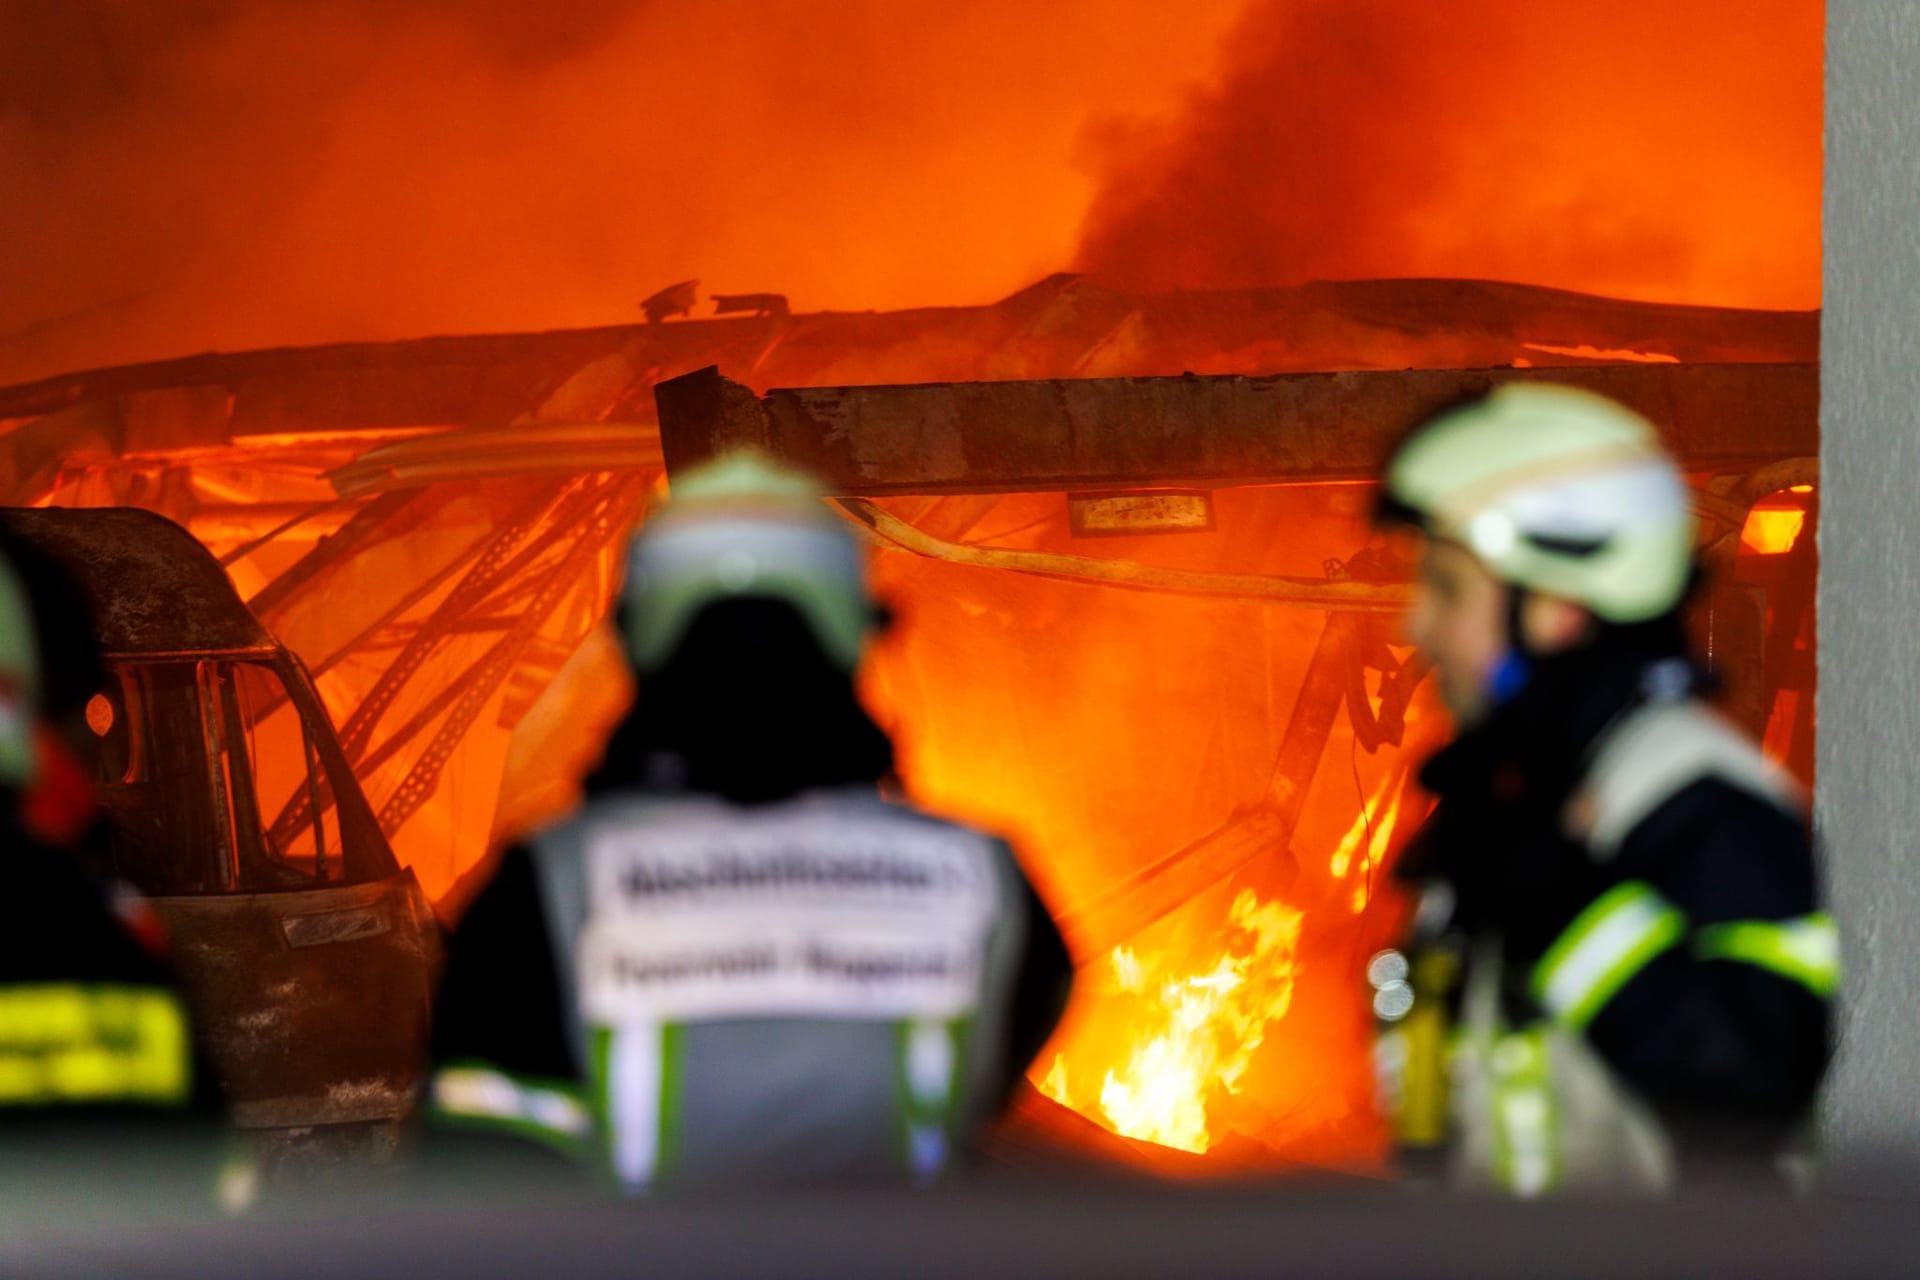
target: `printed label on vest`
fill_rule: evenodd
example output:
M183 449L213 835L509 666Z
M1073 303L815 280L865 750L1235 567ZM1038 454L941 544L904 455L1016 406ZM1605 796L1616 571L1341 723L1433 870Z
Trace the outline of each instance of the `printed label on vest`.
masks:
M968 833L897 822L848 822L845 814L797 815L788 811L772 822L681 820L626 829L611 825L588 836L590 918L580 944L581 992L587 1018L603 1022L767 1016L874 1018L961 1016L977 1001L984 949L996 899L988 851Z

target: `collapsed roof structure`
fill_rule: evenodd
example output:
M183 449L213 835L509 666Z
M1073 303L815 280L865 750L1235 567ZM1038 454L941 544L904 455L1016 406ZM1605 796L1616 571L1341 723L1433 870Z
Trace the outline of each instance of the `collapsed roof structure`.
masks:
M1620 396L1666 426L1698 486L1712 556L1729 570L1755 503L1816 480L1818 315L1634 303L1480 280L1381 280L1133 298L1060 274L990 306L752 316L203 356L64 376L0 391L0 501L16 505L140 506L177 520L218 555L254 612L310 668L387 836L433 896L449 898L493 842L561 809L622 697L620 663L595 630L618 580L621 543L669 472L718 448L747 442L812 467L881 544L880 582L908 606L905 637L876 663L875 698L903 721L906 780L925 795L1014 826L1034 843L1037 873L1086 963L1162 929L1169 956L1221 932L1229 901L1182 925L1177 907L1236 885L1300 914L1262 1028L1291 1007L1330 1045L1313 1070L1277 1067L1228 1128L1271 1151L1350 1156L1365 1082L1350 1068L1364 1029L1336 1012L1335 965L1303 962L1364 947L1391 924L1367 913L1420 730L1412 677L1376 620L1400 589L1368 562L1355 490L1396 434L1428 407L1507 377L1556 377ZM1744 714L1798 761L1809 741L1811 538L1776 565L1727 579L1709 627L1718 658L1743 677ZM1124 524L1096 543L1067 496L1173 491L1200 492L1205 521L1180 538ZM1129 1033L1106 1027L1107 1084L1048 1092L1117 1126ZM1295 1106L1332 1055L1345 1079L1318 1110ZM1355 760L1346 790L1310 812L1306 800L1346 773L1342 743ZM1315 931L1337 893L1339 926Z

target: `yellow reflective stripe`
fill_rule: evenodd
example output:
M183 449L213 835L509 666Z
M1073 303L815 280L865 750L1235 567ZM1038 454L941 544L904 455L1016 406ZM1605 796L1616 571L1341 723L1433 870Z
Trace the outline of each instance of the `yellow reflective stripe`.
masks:
M1831 997L1837 989L1842 975L1837 926L1827 913L1816 913L1786 921L1740 921L1702 927L1696 932L1695 951L1702 958L1748 963L1803 985L1822 998Z
M0 988L0 1106L138 1102L178 1104L187 1100L191 1089L192 1052L185 1011L175 994L160 988L49 984Z
M1560 1179L1561 1166L1557 1110L1553 1101L1546 1025L1542 1024L1497 1036L1488 1055L1495 1176L1502 1189L1518 1197L1535 1197L1555 1188Z
M1619 884L1587 907L1550 947L1531 975L1532 993L1545 1010L1573 1029L1583 1029L1618 991L1650 961L1679 941L1686 931L1685 917L1646 883L1636 881Z

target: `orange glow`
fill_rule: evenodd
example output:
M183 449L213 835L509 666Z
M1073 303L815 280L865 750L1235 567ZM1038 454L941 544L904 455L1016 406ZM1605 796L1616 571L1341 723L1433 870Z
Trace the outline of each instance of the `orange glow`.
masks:
M1123 1064L1106 1069L1098 1100L1100 1116L1116 1133L1191 1152L1205 1152L1213 1142L1206 1102L1215 1091L1235 1093L1270 1027L1287 1013L1293 990L1293 956L1298 940L1302 914L1273 902L1261 903L1249 889L1241 891L1228 911L1225 934L1242 941L1199 972L1167 974L1164 953L1141 961L1124 945L1111 953L1117 992L1141 998L1150 1008Z
M1400 813L1400 795L1398 787L1404 783L1404 771L1388 775L1355 818L1330 859L1329 873L1336 881L1353 875L1370 876L1384 862ZM1388 805L1382 813L1382 803Z
M1502 0L1426 4L1397 0L1255 0L1225 49L1220 73L1170 119L1114 121L1094 136L1108 176L1091 210L1077 265L1130 291L1404 275L1520 280L1648 300L1798 308L1818 306L1823 16L1821 0L1764 0L1741 6L1737 22L1711 0L1624 0L1604 5L1538 5Z
M1 66L14 112L0 139L0 169L19 179L0 214L0 243L29 246L0 281L0 384L80 368L210 350L638 321L641 297L690 276L709 292L783 291L798 311L991 302L1066 264L1096 178L1076 161L1089 119L1166 111L1217 59L1220 40L1245 0L1195 0L1176 6L1096 0L772 4L762 0L550 0L546 3L248 4L219 0L200 5L53 5L15 41Z
M1641 0L1545 7L1508 0L1199 0L1195 3L858 0L835 6L561 0L545 5L238 5L216 0L176 19L126 6L44 6L46 57L8 88L28 108L0 139L0 164L27 177L0 210L0 240L26 246L0 290L0 382L206 349L628 322L654 287L692 276L709 292L784 290L796 322L747 356L701 354L764 391L763 360L814 312L991 301L1068 266L1092 275L1011 341L994 314L948 331L876 315L865 338L815 337L805 376L823 383L1482 366L1530 345L1542 362L1671 360L1655 333L1595 334L1545 318L1477 339L1349 314L1282 339L1216 343L1202 302L1181 347L1133 310L1094 344L1059 355L1045 344L1109 302L1106 285L1142 293L1404 275L1518 280L1670 302L1805 308L1819 305L1820 1ZM898 739L902 777L916 800L1015 837L1029 873L1057 914L1283 792L1307 796L1290 837L1163 916L1079 947L1076 1000L1032 1073L1043 1093L1122 1135L1248 1167L1294 1163L1376 1167L1387 1140L1375 1108L1363 960L1394 935L1402 910L1385 872L1422 810L1407 777L1443 721L1420 694L1404 747L1364 754L1342 710L1305 776L1276 777L1275 759L1326 619L1314 611L1112 590L924 560L891 549L876 556L875 582L904 620L868 670L868 698ZM618 650L599 629L618 569L610 551L587 557L473 715L429 800L391 834L397 854L438 902L454 901L489 847L563 811L629 690ZM184 522L255 600L378 500L338 494L329 477L379 445L474 424L411 421L372 430L297 430L169 449L169 415L130 397L87 407L140 420L148 433L116 454L85 421L43 486L10 501L150 508ZM265 619L314 668L322 698L343 726L450 595L470 555L535 500L552 509L602 475L441 482L405 531L366 546ZM1210 530L1076 540L1060 493L894 498L886 506L941 537L1219 572L1319 575L1369 538L1362 489L1220 489ZM376 811L402 790L446 714L434 701L473 671L557 563L563 547L440 640L355 756ZM678 372L644 354L624 374L634 395L532 422L600 422L650 410L649 383ZM1763 554L1791 548L1804 513L1756 510L1742 539ZM638 518L652 473L642 467L620 511ZM395 726L419 720L427 731L380 759Z
M0 138L0 169L18 178L0 215L0 243L26 246L0 285L0 383L132 360L297 343L621 323L653 289L692 276L709 292L781 290L802 310L984 303L1069 265L1143 291L1406 274L1520 280L1661 300L1796 308L1818 305L1822 10L1819 0L1753 0L1733 22L1713 0L1639 0L1543 8L1515 0L1190 0L1061 0L1052 4L862 0L833 6L580 0L543 4L247 5L218 0L206 5L45 5L5 66L13 124Z
M1744 547L1758 554L1767 555L1783 554L1792 550L1805 523L1806 512L1799 508L1784 509L1756 507L1749 514L1742 531L1741 540Z
M1546 354L1568 356L1582 360L1601 361L1613 363L1678 363L1678 358L1668 353L1650 352L1620 348L1600 348L1585 344L1569 346L1533 343L1526 343L1526 347Z
M507 608L443 635L358 748L348 742L348 757L376 814L386 809L425 756L440 759L435 784L423 804L387 832L395 853L433 900L445 900L488 850L492 833L509 840L576 801L578 780L595 761L604 732L624 707L630 686L616 648L588 642L610 601L618 557L610 546L561 577L564 591L533 623L515 661L497 679L442 757L432 745L455 712L435 699L473 675L516 615ZM241 598L252 600L364 509L365 502L338 499L325 475L383 440L375 433L297 433L265 447L257 439L142 458L76 458L39 502L72 506L144 505L181 522L227 566ZM471 482L424 496L400 535L364 546L352 561L337 564L263 619L278 638L316 670L316 688L343 734L355 711L452 587L445 581L380 626L381 612L471 553L533 502L548 512L562 510L568 495L606 478L561 476L550 480ZM262 774L277 780L305 769L297 736L255 742ZM503 586L514 609L527 609L526 591L559 566L566 540L553 552L530 563L524 581ZM621 519L637 519L642 476L622 481ZM247 549L284 525L281 535L256 552Z
M1427 738L1371 757L1356 747L1341 714L1311 777L1275 778L1275 758L1325 617L1310 611L1088 587L880 552L875 582L903 619L899 637L879 646L870 670L870 699L899 738L902 773L916 799L1015 836L1024 864L1055 911L1068 914L1121 877L1219 827L1236 810L1293 785L1309 789L1293 838L1216 883L1194 885L1187 904L1125 936L1077 950L1077 993L1054 1043L1032 1064L1036 1088L1114 1132L1186 1151L1233 1149L1236 1168L1299 1161L1366 1167L1379 1161L1386 1136L1374 1112L1369 1061L1371 1029L1359 966L1392 933L1399 904L1383 892L1399 826L1406 767L1425 753ZM1123 557L1183 568L1303 574L1366 541L1365 505L1334 487L1217 490L1217 528L1178 535L1074 538L1065 499L1050 495L889 502L904 519L986 544ZM1436 725L1422 694L1411 720Z

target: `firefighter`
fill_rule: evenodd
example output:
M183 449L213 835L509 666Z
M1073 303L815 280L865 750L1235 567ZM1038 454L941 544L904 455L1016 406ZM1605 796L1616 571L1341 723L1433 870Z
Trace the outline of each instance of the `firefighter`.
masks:
M0 1208L48 1208L49 1197L111 1198L115 1192L150 1199L170 1188L191 1201L201 1201L226 1152L218 1087L199 1056L189 1011L163 958L157 933L141 929L82 864L73 843L91 822L90 794L83 772L42 715L43 646L35 635L28 582L0 556L0 885L0 1154Z
M1438 805L1403 861L1401 875L1420 887L1422 928L1455 947L1462 961L1452 1073L1453 1173L1462 1184L1514 1192L1659 1190L1685 1180L1763 1174L1795 1140L1828 1060L1830 1007L1840 975L1835 923L1822 911L1804 801L1790 780L1702 700L1707 681L1690 652L1680 613L1697 577L1689 490L1650 423L1613 401L1562 385L1512 384L1437 414L1416 428L1387 462L1380 501L1384 522L1423 531L1409 637L1432 664L1458 731L1420 775Z
M469 1165L483 1147L449 1141L456 1130L541 1142L625 1190L831 1178L928 1178L947 1168L980 1133L1054 1026L1071 975L1062 941L1004 843L882 797L893 770L892 745L857 701L854 674L882 617L864 587L860 546L811 481L753 455L732 455L687 472L633 543L619 618L639 687L634 707L613 733L580 813L505 854L452 935L437 1009L424 1145L428 1166Z

